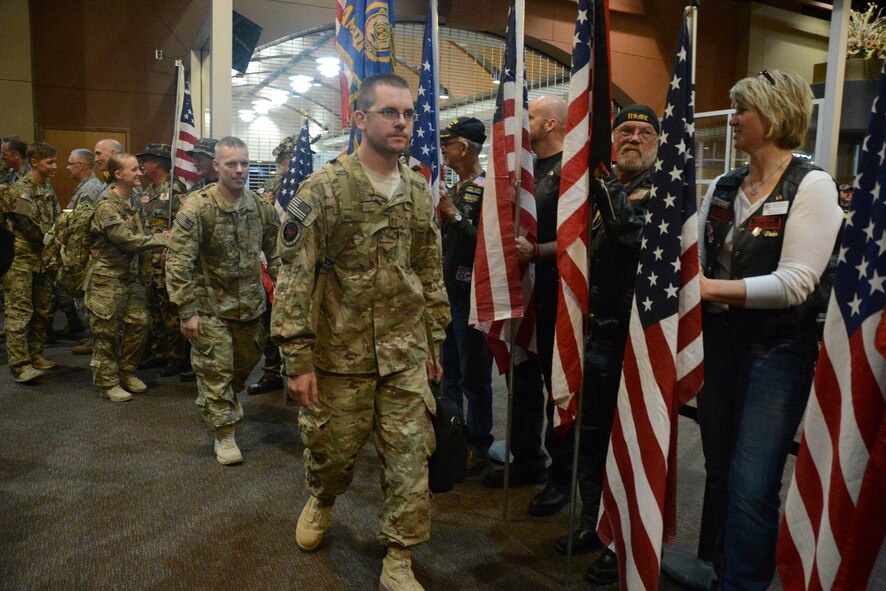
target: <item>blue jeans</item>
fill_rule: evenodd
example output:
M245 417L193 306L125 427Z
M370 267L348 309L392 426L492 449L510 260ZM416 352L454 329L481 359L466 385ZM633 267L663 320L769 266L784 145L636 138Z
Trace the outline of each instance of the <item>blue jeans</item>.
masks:
M729 326L726 314L704 314L705 386L697 399L706 473L706 504L716 532L717 548L714 559L721 589L749 591L767 589L771 582L775 567L775 550L779 524L780 492L786 458L804 412L811 386L818 349L814 324L786 332L763 342L754 342L741 336Z
M450 301L452 321L446 331L446 337L442 345L443 387L444 394L458 406L459 410L463 412L463 401L466 397L468 403L466 425L470 438L470 446L475 452L486 454L493 441L492 430L492 388L491 384L492 356L481 332L468 325L469 302Z

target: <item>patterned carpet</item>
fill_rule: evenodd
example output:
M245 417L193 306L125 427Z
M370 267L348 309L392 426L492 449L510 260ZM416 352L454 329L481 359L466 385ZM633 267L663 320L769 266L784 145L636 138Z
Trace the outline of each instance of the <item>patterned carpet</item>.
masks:
M363 449L352 489L335 504L332 527L318 552L306 555L296 548L293 528L306 495L302 482L302 448L295 425L296 407L283 404L282 392L253 397L241 395L246 417L237 429L237 438L246 460L243 465L225 468L215 461L209 435L194 405L195 385L157 377L156 372L141 372L151 389L125 405L102 400L91 383L88 358L69 355L70 342L50 346L45 355L61 364L35 385L16 385L5 366L0 372L0 589L301 589L332 590L376 588L384 550L375 540L380 499L378 463L371 445ZM427 590L562 590L566 561L550 546L555 537L566 532L568 509L548 518L531 518L524 510L537 488L512 489L508 522L501 519L502 492L488 491L475 479L433 499L432 540L415 550L415 572ZM693 548L696 542L703 483L703 469L696 425L681 418L679 521L679 539ZM496 379L496 437L503 437L506 396L503 379ZM581 579L589 559L580 555L573 560L570 589L594 589ZM665 576L659 589L680 589Z

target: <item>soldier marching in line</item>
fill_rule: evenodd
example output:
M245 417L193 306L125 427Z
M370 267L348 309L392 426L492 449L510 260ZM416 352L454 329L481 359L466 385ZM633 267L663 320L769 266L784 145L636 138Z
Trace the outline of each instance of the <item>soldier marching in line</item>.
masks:
M161 367L160 375L164 377L173 376L188 368L185 342L179 331L179 316L176 307L170 302L160 253L152 253L152 279L147 292L152 344L151 357L139 366L140 370ZM175 216L187 191L185 184L171 176L171 150L169 144L148 144L143 152L136 155L142 165L144 178L150 181L141 195L148 232L161 233L170 230L169 219Z
M281 348L289 390L300 405L299 426L305 450L306 484L310 495L297 523L296 540L301 550L316 550L329 526L334 500L346 491L352 479L357 454L371 434L382 463L384 500L379 541L387 547L379 588L388 591L422 590L412 571L410 548L430 538L430 507L427 458L436 446L429 414L437 409L428 381L442 376L440 365L430 361L429 346L439 349L451 317L441 271L440 234L426 180L397 160L412 136L414 106L406 81L394 74L380 74L364 79L356 99L355 121L364 138L356 153L333 160L302 183L298 195L290 201L279 241L284 264L277 282L272 317L272 336ZM315 269L323 265L315 288Z
M8 188L0 213L10 225L15 236L14 241L15 256L10 269L4 277L7 351L10 370L16 382L25 383L44 375L43 370L54 368L56 363L45 358L42 354L49 324L52 288L57 265L51 231L58 214L58 202L49 180L57 171L57 150L45 142L35 142L28 147L27 156L31 171Z
M147 386L133 373L144 350L148 320L145 291L139 276L140 251L160 248L167 243L166 235L157 233L146 235L139 212L130 202L130 195L133 189L140 184L141 172L136 156L124 153L112 156L108 164L108 174L114 184L97 206L90 222L90 233L93 238L89 267L85 281L85 303L90 313L93 347L92 367L94 384L113 402L129 401L134 393L146 392Z
M249 166L248 147L236 137L225 137L216 144L214 165L220 180L186 199L176 217L171 233L166 268L166 279L171 301L177 306L181 317L181 333L192 343L191 360L197 377L198 395L197 403L214 432L214 449L218 462L227 465L242 462L242 454L235 441L234 426L244 415L237 396L261 355L261 315L265 307L265 297L261 279L260 253L264 253L271 277L275 279L280 262L276 247L279 222L274 208L258 195L246 188Z

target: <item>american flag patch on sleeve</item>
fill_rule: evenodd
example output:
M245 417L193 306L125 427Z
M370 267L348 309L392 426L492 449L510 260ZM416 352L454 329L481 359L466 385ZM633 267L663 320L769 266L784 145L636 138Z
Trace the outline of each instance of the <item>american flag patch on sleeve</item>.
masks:
M174 220L183 228L189 232L193 229L194 223L184 212L179 212Z

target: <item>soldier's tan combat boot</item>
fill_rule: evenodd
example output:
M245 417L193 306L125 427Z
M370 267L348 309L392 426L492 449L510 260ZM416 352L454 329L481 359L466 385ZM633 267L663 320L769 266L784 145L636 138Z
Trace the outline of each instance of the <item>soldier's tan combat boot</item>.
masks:
M424 591L423 587L417 582L412 571L411 550L395 546L389 546L387 554L383 561L383 568L380 579L379 586L379 591Z
M147 391L147 387L145 383L132 373L125 372L120 374L120 378L121 386L131 393L143 393Z
M14 376L14 381L17 383L26 383L45 375L43 372L29 365L24 367L18 375Z
M236 443L234 435L234 425L227 425L216 428L215 433L214 451L218 462L224 465L229 465L241 463L243 459L241 452Z
M301 512L297 523L296 534L296 540L299 548L305 551L313 551L318 547L323 538L325 532L329 526L333 503L322 501L312 495L308 500Z
M32 359L32 366L39 370L44 370L53 368L57 366L57 363L53 361L47 359L41 355L38 355Z
M124 402L132 399L132 394L124 389L120 385L116 385L111 387L102 388L102 395L107 397L114 402Z

